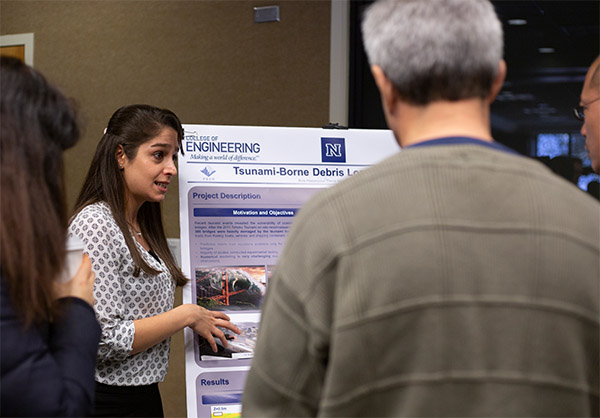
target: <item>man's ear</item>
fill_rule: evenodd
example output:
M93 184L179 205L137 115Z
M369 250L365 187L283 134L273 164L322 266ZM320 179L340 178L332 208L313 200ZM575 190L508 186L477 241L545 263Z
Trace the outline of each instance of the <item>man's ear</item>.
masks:
M498 67L498 72L492 84L488 98L488 103L492 103L501 90L506 76L507 70L506 62L502 59L498 64L499 68Z
M372 65L371 70L376 84L380 93L382 101L382 105L384 106L384 113L389 113L387 114L393 115L395 111L397 99L397 93L391 81L387 77L381 67L377 65Z

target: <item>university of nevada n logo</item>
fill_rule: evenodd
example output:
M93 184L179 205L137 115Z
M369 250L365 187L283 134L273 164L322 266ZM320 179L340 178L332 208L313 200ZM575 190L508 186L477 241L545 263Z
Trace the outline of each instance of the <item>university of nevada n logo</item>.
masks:
M341 138L321 137L321 144L322 162L342 163L346 163L345 146L345 138Z

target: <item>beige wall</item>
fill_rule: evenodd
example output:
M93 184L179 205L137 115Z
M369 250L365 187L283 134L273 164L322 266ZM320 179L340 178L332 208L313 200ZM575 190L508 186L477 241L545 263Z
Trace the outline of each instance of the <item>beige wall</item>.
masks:
M173 110L184 123L287 126L321 126L329 121L329 77L330 1L178 1L133 1L129 0L97 1L20 1L2 0L0 4L0 35L34 32L34 65L78 103L84 127L83 140L65 155L69 205L73 204L97 143L111 114L120 106L133 103L147 103ZM161 388L167 416L185 416L183 338L180 332L174 337L169 375ZM175 181L163 206L168 237L179 237L178 195ZM253 24L253 7L279 4L281 21L277 23Z

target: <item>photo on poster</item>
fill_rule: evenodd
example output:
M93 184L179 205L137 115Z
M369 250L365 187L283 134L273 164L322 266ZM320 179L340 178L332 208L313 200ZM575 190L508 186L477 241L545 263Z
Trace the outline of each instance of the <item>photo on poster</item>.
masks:
M227 348L224 347L220 339L216 339L218 351L215 353L205 339L197 335L196 341L198 354L198 359L201 364L205 364L208 362L215 362L251 359L254 354L254 349L256 344L259 322L236 322L236 324L242 333L238 335L226 329L222 329L226 335L227 343Z
M195 269L196 293L196 301L198 305L211 310L222 310L232 315L236 312L258 312L265 294L268 282L273 272L274 265L261 266L209 267ZM237 335L226 329L222 329L226 336L229 347L225 348L220 340L216 339L218 351L215 353L204 338L196 335L195 342L198 362L211 362L252 359L257 336L259 322L234 322L241 331L241 335Z
M207 309L226 311L229 315L238 312L258 312L262 303L268 283L274 269L274 265L266 266L236 266L196 268L195 273L196 303ZM242 332L237 335L228 330L223 329L228 342L228 348L224 347L221 341L216 339L218 350L216 354L204 338L196 336L195 344L197 348L197 360L203 362L252 359L258 331L258 322L234 322Z
M268 277L267 266L236 266L199 268L195 269L196 299L198 305L210 310L234 311L247 310L259 310L266 291Z

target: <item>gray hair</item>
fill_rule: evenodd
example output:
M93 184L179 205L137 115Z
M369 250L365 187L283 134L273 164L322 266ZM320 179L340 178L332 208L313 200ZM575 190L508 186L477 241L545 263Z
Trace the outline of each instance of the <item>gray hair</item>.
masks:
M364 16L362 27L365 48L370 64L380 66L403 100L415 105L424 105L437 100L447 100L454 101L469 98L484 98L488 96L503 53L503 36L501 24L489 0L380 0L369 7Z

